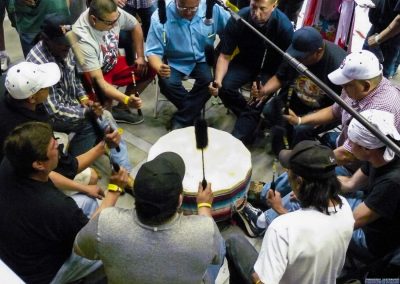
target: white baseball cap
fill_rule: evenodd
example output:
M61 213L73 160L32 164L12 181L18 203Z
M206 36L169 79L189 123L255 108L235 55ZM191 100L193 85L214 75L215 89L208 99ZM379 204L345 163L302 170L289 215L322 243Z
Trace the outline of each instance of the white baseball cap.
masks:
M60 79L61 75L59 67L56 63L47 63L38 65L30 62L22 62L8 69L7 75L5 81L5 86L12 97L19 100L26 99L30 97L36 93L41 89L49 87L55 85Z
M338 69L328 74L328 77L331 82L336 85L343 85L353 80L367 80L375 77L382 74L382 66L379 62L378 58L371 52L366 50L360 50L362 51L353 52L346 56L346 57Z

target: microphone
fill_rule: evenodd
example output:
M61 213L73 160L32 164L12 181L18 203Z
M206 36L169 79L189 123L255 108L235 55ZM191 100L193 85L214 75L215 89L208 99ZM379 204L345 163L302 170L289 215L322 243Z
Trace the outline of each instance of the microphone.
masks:
M207 25L209 25L213 24L213 8L214 4L215 4L213 0L206 0L206 12L204 22Z
M158 0L157 2L158 8L158 12L160 23L164 25L165 24L167 20L166 11L166 5L165 0Z
M202 117L196 120L195 125L196 148L201 150L202 156L202 163L203 177L202 184L203 190L207 187L207 182L205 178L204 156L204 150L208 145L208 140L207 123L205 119L204 118L204 108Z

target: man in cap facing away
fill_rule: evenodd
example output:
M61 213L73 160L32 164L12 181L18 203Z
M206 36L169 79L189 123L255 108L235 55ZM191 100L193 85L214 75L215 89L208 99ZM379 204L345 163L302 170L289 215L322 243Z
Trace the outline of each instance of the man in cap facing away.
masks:
M352 149L352 153L360 160L365 161L362 167L350 177L338 177L342 185L342 191L355 194L348 199L354 211L355 223L355 230L349 248L349 254L366 263L374 259L394 251L400 247L400 159L395 153L355 119L350 122L348 136ZM400 135L395 126L393 114L381 110L369 109L360 114L385 135L395 141L400 142ZM360 191L362 187L367 189Z
M81 255L91 259L99 259L103 261L108 280L112 283L149 283L153 284L164 283L213 283L216 277L224 256L224 247L222 238L216 225L211 216L211 205L213 198L210 183L204 191L200 183L197 198L199 216L184 216L178 211L183 199L182 190L182 183L185 172L185 166L181 157L175 153L166 152L159 155L153 160L142 165L137 174L134 185L135 201L135 208L130 210L118 208L104 210L79 233L75 241L75 250Z
M234 260L239 271L246 272L243 283L248 283L252 277L255 283L336 283L336 279L344 264L346 251L352 235L354 220L349 204L344 197L339 196L340 185L335 175L335 168L336 162L331 149L316 142L305 140L296 145L293 150L282 150L279 156L280 163L288 169L289 179L294 195L285 197L283 205L279 192L269 192L268 201L272 208L259 217L257 225L268 225L258 257L241 258L242 253L249 255L249 251L253 250L256 256L256 252L249 243L244 241L242 236L237 234L225 238L227 245L227 256L236 255ZM269 211L273 210L280 215L271 222ZM292 202L289 197L298 199ZM299 208L290 203L297 203ZM254 259L252 264L248 259Z

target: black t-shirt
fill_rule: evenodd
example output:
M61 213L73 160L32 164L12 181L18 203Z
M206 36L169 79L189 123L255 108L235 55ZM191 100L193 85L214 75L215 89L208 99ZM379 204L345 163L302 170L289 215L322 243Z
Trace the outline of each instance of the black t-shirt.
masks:
M374 0L375 8L371 8L369 11L369 19L371 23L375 26L377 30L381 30L385 29L400 12L400 0Z
M23 107L19 104L18 104L6 94L5 96L0 99L0 162L3 157L3 146L6 138L13 129L17 126L22 124L26 122L35 121L48 123L50 119L47 113L42 105L37 106L36 112ZM60 150L60 157L58 165L55 171L71 179L73 179L77 173L78 165L77 159L68 154L64 155Z
M379 168L374 168L368 163L364 164L361 169L365 175L369 177L367 192L367 196L364 201L365 205L376 213L380 215L380 218L373 222L368 224L362 228L365 234L367 244L369 251L378 256L381 256L400 246L400 159L396 157L393 161Z
M236 55L233 60L238 62L243 65L252 67L256 70L260 70L266 48L267 48L266 57L262 69L263 73L273 75L276 71L282 61L282 57L275 49L271 47L262 39L240 21L236 21L232 18L230 18L225 28L221 43L221 53L231 55L237 46L239 49L239 54ZM270 18L266 24L260 27L256 26L253 22L250 15L250 8L247 7L240 10L238 14L242 17L284 51L287 49L291 42L293 34L293 27L289 19L279 9L275 9L271 14Z
M27 283L49 283L54 277L62 265L72 252L74 238L81 228L89 221L73 200L55 188L54 184L50 181L46 182L40 182L25 177L17 176L7 159L3 159L0 169L0 258Z
M334 101L328 97L324 91L322 90L307 77L298 73L289 63L283 62L277 71L276 75L283 85L291 85L294 87L294 91L293 95L297 95L301 102L312 110L323 108L333 104ZM334 90L336 94L340 95L341 91L341 86L335 85L328 79L327 75L335 70L340 66L347 54L342 48L328 41L325 41L325 49L324 54L320 61L313 65L307 66L308 69L333 90Z

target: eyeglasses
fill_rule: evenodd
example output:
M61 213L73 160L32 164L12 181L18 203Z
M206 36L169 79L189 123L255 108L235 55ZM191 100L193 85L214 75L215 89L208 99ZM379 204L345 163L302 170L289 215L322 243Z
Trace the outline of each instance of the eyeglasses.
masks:
M118 15L116 19L113 21L105 20L97 16L96 17L97 19L101 21L105 24L109 26L111 26L115 24L118 20L120 16L121 15L119 11L118 10Z
M198 10L198 6L192 7L180 7L177 1L176 3L176 8L181 12L196 12Z

